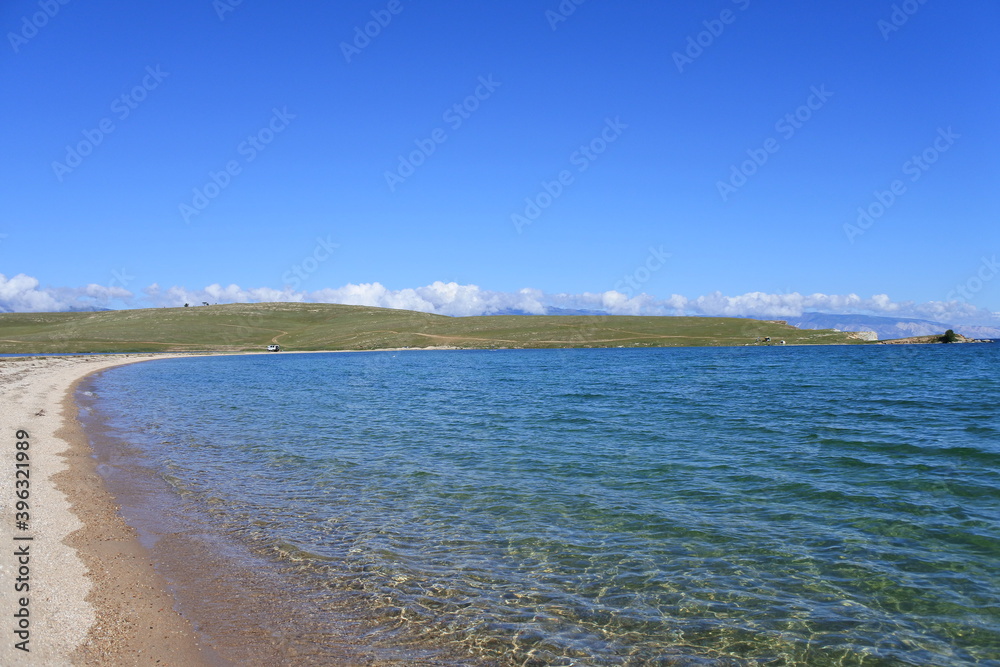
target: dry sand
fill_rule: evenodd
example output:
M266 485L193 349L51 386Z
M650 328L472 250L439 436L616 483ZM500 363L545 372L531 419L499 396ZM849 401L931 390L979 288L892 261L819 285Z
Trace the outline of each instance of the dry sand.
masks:
M0 358L0 619L0 665L175 665L194 666L220 663L208 648L200 646L190 623L173 609L173 600L133 530L124 523L97 473L94 457L77 421L71 390L84 375L115 366L169 355ZM29 493L27 530L18 527L15 505L19 489L16 485L18 430L28 432ZM28 612L28 653L16 647L25 638L15 634L24 601Z
M97 471L97 460L78 420L73 391L86 375L116 366L143 361L203 355L189 354L129 354L92 356L0 357L0 619L0 667L16 665L53 667L67 665L180 665L194 667L234 664L203 643L189 621L175 610L175 599L134 530L124 522L119 508ZM252 629L244 628L230 631L247 652L249 638L255 642L252 650L265 649L260 664L272 664L273 651L283 652L274 638L253 636ZM17 494L28 482L26 529L18 526ZM27 465L18 486L18 443L27 440ZM27 608L27 630L19 628L22 618ZM344 656L343 664L355 664Z

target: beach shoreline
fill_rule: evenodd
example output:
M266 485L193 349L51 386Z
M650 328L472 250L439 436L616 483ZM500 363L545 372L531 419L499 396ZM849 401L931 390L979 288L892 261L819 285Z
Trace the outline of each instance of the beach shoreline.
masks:
M119 504L98 472L98 461L80 421L74 393L79 384L92 375L117 366L160 359L276 354L261 351L249 352L146 353L0 357L0 384L4 398L0 421L6 440L0 472L0 534L9 555L0 557L0 609L10 617L20 612L22 592L28 601L27 653L15 647L23 638L8 633L0 653L0 663L16 658L21 665L135 663L136 656L148 656L165 664L222 664L221 659L201 643L189 620L176 611L177 601L163 576L155 570L151 552L141 545L137 531L124 521ZM15 513L15 436L20 430L28 433L30 470L29 529L18 535ZM13 538L30 536L30 589L18 592L12 584L20 566L14 547L24 547ZM425 351L459 349L442 346L431 348L388 348L377 352ZM329 351L288 351L283 354L321 354Z
M194 624L198 621L180 613L181 601L154 551L141 543L139 531L124 517L123 502L98 470L101 463L82 418L76 390L92 376L112 368L135 363L167 359L275 354L263 352L130 353L91 355L35 355L0 357L0 430L5 436L0 472L0 537L7 553L0 558L0 612L22 624L21 637L7 633L0 651L0 664L39 665L179 665L195 667L215 667L234 664L209 645ZM28 528L18 529L17 441L28 443L22 463L28 463ZM279 642L254 636L256 646L272 658ZM25 572L15 551L26 547L28 575L18 588L17 577ZM250 640L254 629L243 628L237 632ZM22 609L27 609L25 622L16 619ZM303 351L290 354L314 354L328 351ZM401 348L372 351L388 352L405 351Z
M472 659L462 652L467 645L455 643L453 632L439 633L446 643L396 641L409 635L390 635L391 642L384 642L384 635L369 631L385 618L379 614L366 615L367 607L354 616L355 607L336 606L347 597L333 598L325 595L331 591L341 595L343 579L333 577L323 596L306 599L312 593L308 583L299 586L293 578L281 578L289 571L294 575L298 564L267 579L266 551L255 551L263 555L259 561L247 561L243 553L224 543L227 536L236 532L201 530L200 527L214 526L213 519L224 516L229 506L222 507L217 513L200 511L206 500L205 494L188 495L183 488L163 479L162 469L156 466L159 453L169 455L172 435L145 427L177 419L179 425L185 405L200 404L199 396L214 386L220 396L228 396L223 389L235 390L257 374L264 379L258 392L241 405L252 410L262 396L268 396L269 372L280 367L282 373L316 373L312 359L263 361L249 360L247 374L236 374L227 383L214 381L240 365L240 360L205 359L204 361L172 363L123 373L120 384L114 376L103 382L98 374L115 366L155 360L219 355L147 354L0 358L1 423L7 436L0 465L0 537L8 548L0 549L0 607L16 625L20 608L29 608L31 653L22 655L14 646L9 620L3 648L0 648L0 664L63 665L416 664L419 659L436 660L433 664L473 664ZM912 642L926 643L933 655L968 657L970 665L977 655L989 656L989 642L963 639L971 621L958 615L939 621L928 602L914 618L921 622L916 626L911 617L893 606L881 605L878 592L868 595L860 589L844 598L860 601L843 609L828 624L832 637L839 637L840 623L860 624L856 643L831 645L822 655L852 655L860 646L870 647L879 656L912 656ZM785 364L750 364L741 367L758 369L771 374L765 385L779 387L788 380L790 386L811 387L818 406L795 403L785 414L779 406L788 401L786 391L775 391L770 403L750 411L751 415L786 415L798 425L784 441L784 457L765 472L768 479L797 475L803 442L811 441L814 415L825 415L818 428L837 428L842 413L836 402L839 395L811 382L817 363L827 355L813 354L797 366ZM770 642L725 642L738 637L740 627L723 619L703 632L704 616L685 607L669 607L671 616L666 619L694 629L691 636L698 640L690 645L662 645L663 631L637 637L636 650L670 652L679 656L744 655L745 652L770 660L779 650L797 656L796 664L811 664L802 634L787 635L780 616L771 621ZM918 416L929 410L937 415L938 432L948 433L948 415L964 408L969 400L953 401L939 409L940 397L925 388L918 380L927 376L928 370L949 369L945 375L954 384L958 377L989 378L988 353L953 371L939 355L931 355L927 366L907 371L911 374L898 382L902 397L875 416L888 414L899 408ZM684 392L692 357L717 362L730 357L717 352L657 355L657 366L663 369L659 378L648 379L649 360L631 358L629 375L623 381L613 379L614 373L599 374L610 379L599 391L629 403L638 379L654 383L650 394L658 405ZM968 595L967 609L973 610L975 599L963 591L987 590L994 569L986 556L974 548L967 548L976 533L958 529L957 538L933 535L934 523L921 524L923 514L911 516L915 526L925 531L944 555L937 562L942 571L949 572L954 559L966 559L970 574L957 584L928 585L942 600L954 595ZM400 538L398 547L405 556L414 548L424 554L422 526L449 526L451 518L464 511L447 505L426 515L409 517L411 528L393 525L391 534ZM464 368L477 382L462 388L468 398L455 409L477 415L474 397L487 394L497 378L508 379L526 368L515 359L496 358L490 361L501 366L500 371L481 378L481 364L473 363ZM14 508L18 452L30 454L30 528L18 528ZM213 441L226 444L226 431L205 432L200 438L205 420L216 420L211 408L240 404L240 399L205 405L206 410L177 433L194 434L195 448L186 452L198 452L197 443ZM821 535L825 545L827 534L838 535L843 520L837 502L818 506L831 510L817 520L794 518L796 528ZM18 538L30 537L30 604L22 604L12 596L12 577L19 576ZM774 605L793 598L805 608L827 610L825 595L799 590L794 584L769 594ZM209 492L223 494L228 467L219 468L229 457L227 446L219 448L223 458L201 460L190 468L197 476L207 469L223 470L205 486ZM499 594L509 590L533 590L532 575L524 581L518 575L490 588L499 595L483 597L505 611L514 599ZM893 452L900 423L918 423L917 419L897 419L878 429L879 420L871 420L884 444L871 455L880 457ZM758 528L768 538L783 546L782 536L789 532L779 498L770 505L778 513L778 520L762 522ZM707 392L707 396L716 396L717 405L725 405L732 377L742 377L747 394L758 379L747 379L746 373L734 376L729 370L717 377L716 386L726 391ZM341 362L357 362L357 369L374 369L381 373L381 380L391 376L387 358L326 360L337 367ZM926 456L953 466L959 458L970 458L968 449L956 453L952 447L928 446ZM724 571L714 576L721 592L747 600L746 591L752 590L753 579L733 587ZM411 595L407 581L423 581L426 572L432 581L437 575L433 560L429 570L411 572L406 577L385 579L379 585L403 584L400 592ZM340 505L352 505L358 495L348 483L354 472L331 481L329 488L341 488ZM872 532L866 547L876 557L895 557L898 553L881 540L881 533ZM900 631L908 643L886 647L878 640L887 622ZM825 546L809 556L809 570L838 567L838 561L825 558ZM810 471L815 488L844 476L834 468ZM893 575L897 581L893 599L908 599L909 576L903 568ZM371 467L370 484L396 477L396 465ZM534 499L537 488L545 488L547 483L561 483L558 471L545 480L528 482L522 497ZM410 387L413 402L399 404L416 406L412 415L428 404L418 393L428 388L425 380ZM614 582L620 567L616 549L607 553L607 568L601 571ZM741 461L755 461L761 440L747 437ZM668 559L656 566L662 568L663 581L676 583L680 591L687 580L673 578L672 561ZM786 572L804 571L796 565L763 570L762 576L776 582ZM978 456L990 456L989 439L979 431L970 436L973 446L982 450ZM838 352L826 375L837 376L845 359L855 360L857 355ZM442 496L435 485L426 485L435 502L413 503L415 507L436 508ZM907 368L878 354L873 370ZM420 368L427 370L439 360L411 360L406 366L417 368L414 377L423 377ZM607 524L612 530L609 535L621 535L631 547L636 535L614 530L619 520L612 516ZM687 483L687 471L664 470L676 486ZM159 502L171 494L156 496L156 482L169 493L178 487L177 503ZM470 634L477 646L494 646L499 637ZM564 410L579 411L581 394L569 394ZM472 563L493 557L492 538L481 540L485 553ZM544 376L550 366L543 364L534 370L542 388L550 386ZM729 545L731 533L719 532L708 544ZM840 387L856 396L859 385L852 375ZM870 508L859 506L852 521L868 522ZM975 403L982 419L992 414L983 396ZM545 399L551 392L539 391L535 410L549 411ZM594 374L589 372L576 376L572 386L587 386ZM714 557L691 561L709 572L714 570ZM492 419L509 420L509 415L532 407L517 403L507 415L491 416ZM408 507L410 493L400 494L402 505L391 507L393 518L400 514L399 507ZM922 564L927 550L915 549L906 557ZM181 399L177 403L157 402L158 388L164 387L163 401L169 401L175 391ZM968 509L989 516L988 499ZM658 457L659 440L649 440L650 449L643 456ZM563 605L553 598L552 619L562 618ZM135 520L135 507L149 512L145 525ZM213 380L202 387L199 377L212 366ZM750 492L760 492L763 474L751 480ZM886 471L875 466L868 472L868 484ZM437 377L436 390L449 390L451 380ZM343 414L344 402L330 403L330 414ZM631 576L644 576L649 569L643 560ZM588 632L601 637L605 625L588 625ZM772 607L764 600L757 607L771 619ZM701 423L702 403L688 409ZM376 553L379 542L364 542L365 552ZM371 396L383 397L381 381L373 385ZM437 458L414 469L423 471L437 466ZM730 431L740 441L743 425L735 424ZM615 360L605 359L596 368L619 368L610 365ZM769 448L774 431L762 428ZM240 580L239 566L251 563L242 569L253 576ZM121 493L121 481L139 481ZM588 450L570 442L564 451ZM856 454L850 440L841 451ZM615 644L603 641L599 645L613 652ZM862 584L867 575L864 571L853 575ZM549 605L548 600L529 600L532 605ZM373 526L382 526L381 515L375 514ZM556 544L552 552L558 556L566 550ZM575 629L579 614L567 617ZM572 649L576 630L566 636ZM294 429L283 436L293 441L297 433ZM658 534L648 540L658 550ZM497 504L493 499L481 505L489 509ZM548 525L546 516L531 525ZM948 355L949 359L967 359L968 355ZM837 460L855 461L853 456L840 456ZM723 461L730 461L728 450L721 453ZM146 407L161 405L161 409L145 412ZM165 514L168 520L161 523L156 514ZM865 610L863 617L854 618L858 610ZM676 455L685 455L683 448L676 448ZM902 469L899 474L909 476L912 472ZM574 488L553 497L562 498ZM349 524L336 525L334 533ZM451 540L448 530L440 535ZM437 538L435 544L451 543ZM511 483L522 477L512 474ZM483 468L489 476L493 466ZM663 595L657 588L650 595ZM141 452L144 445L151 458ZM539 447L540 452L550 451L548 447ZM610 635L614 642L621 633ZM246 422L260 428L260 422ZM946 522L951 515L940 514ZM362 523L368 515L358 515ZM746 543L752 553L754 543ZM191 605L192 596L199 605Z
M133 529L123 521L115 501L97 471L97 463L77 417L74 389L86 376L117 366L156 359L187 357L192 355L131 354L90 356L12 357L0 359L3 408L0 419L5 442L0 478L0 536L5 546L0 562L4 583L0 588L0 607L21 634L7 632L0 653L0 663L28 665L115 665L119 664L216 665L221 663L199 640L189 621L174 610L174 599ZM16 499L26 502L27 515L17 514Z

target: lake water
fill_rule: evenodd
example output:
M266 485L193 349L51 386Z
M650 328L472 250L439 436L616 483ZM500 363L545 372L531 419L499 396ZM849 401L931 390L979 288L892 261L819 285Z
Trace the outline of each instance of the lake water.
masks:
M109 370L82 385L79 394L104 474L174 585L182 609L224 654L240 662L321 664L337 661L408 665L1000 665L1000 345L393 352L216 357L153 361Z

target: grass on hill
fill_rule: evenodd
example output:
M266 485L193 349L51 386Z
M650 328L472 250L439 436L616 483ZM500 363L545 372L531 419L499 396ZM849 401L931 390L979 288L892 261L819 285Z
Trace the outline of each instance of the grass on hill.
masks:
M829 330L799 330L784 323L736 318L600 316L488 316L456 318L410 311L332 304L296 303L266 303L94 312L0 314L0 353L223 351L256 351L276 342L286 350L362 350L403 347L516 348L694 346L742 346L770 336L774 344L783 339L788 344L833 344L860 343L848 334Z

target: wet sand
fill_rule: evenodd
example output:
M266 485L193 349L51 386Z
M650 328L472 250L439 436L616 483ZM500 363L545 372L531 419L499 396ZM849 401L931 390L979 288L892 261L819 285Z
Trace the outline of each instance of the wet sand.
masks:
M189 622L174 609L174 600L134 530L123 521L114 500L99 477L91 448L76 418L73 389L82 378L93 372L124 364L183 355L128 355L0 358L0 601L0 613L6 619L0 651L0 664L37 665L216 665L222 663L199 639ZM28 490L27 526L18 526L16 492ZM17 468L18 431L27 432L27 467ZM27 609L27 626L18 637L12 632L25 626L23 609Z
M0 584L0 613L15 623L25 595L28 611L26 652L15 646L25 638L12 636L9 623L0 646L0 665L142 665L206 667L288 664L384 664L357 638L364 634L340 617L300 618L301 598L294 590L280 590L248 564L248 554L224 555L208 540L192 518L166 508L176 501L162 491L163 483L130 461L127 443L115 442L83 418L77 391L91 375L116 366L154 360L207 356L212 353L29 357L0 357ZM17 450L18 432L27 432L28 516L26 528L17 527ZM20 565L14 551L29 545L27 590L15 592ZM391 663L409 664L406 648Z
M90 375L117 366L153 360L206 356L210 353L26 357L0 357L0 614L9 621L1 626L0 665L140 665L218 667L222 665L325 664L384 664L359 640L357 629L335 617L299 628L299 601L292 590L278 596L268 582L224 558L190 526L162 523L165 496L154 497L156 482L135 466L108 464L114 456L99 432L85 432L75 391ZM28 475L28 515L25 527L20 527L16 492L23 489ZM18 432L27 432L26 462L18 486ZM153 534L156 546L146 544L134 525ZM403 648L389 662L407 665L409 657ZM23 636L12 634L26 622ZM17 618L26 607L27 622ZM17 582L27 566L27 580ZM27 557L14 552L27 548Z

